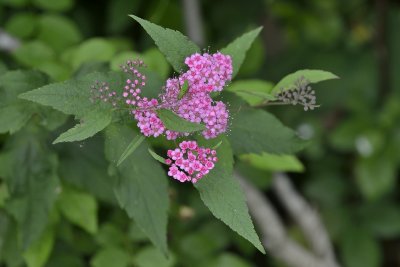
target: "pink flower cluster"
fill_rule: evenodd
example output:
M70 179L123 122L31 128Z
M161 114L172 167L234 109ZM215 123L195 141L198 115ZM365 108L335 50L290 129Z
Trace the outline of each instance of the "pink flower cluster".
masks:
M224 55L218 52L212 55L206 53L202 55L197 53L185 59L185 63L189 68L189 70L176 78L168 79L158 100L154 99L140 98L141 89L137 87L145 85L145 77L137 69L134 65L129 66L125 69L133 74L134 78L127 80L123 96L126 98L126 104L138 107L131 111L138 123L138 127L145 136L152 136L156 137L165 133L168 139L173 140L180 136L186 136L190 133L184 133L176 132L166 129L162 122L158 117L155 111L160 108L165 108L173 111L178 115L186 120L196 123L202 123L207 127L202 133L205 138L213 138L226 131L228 122L228 112L224 103L220 101L215 101L211 98L210 93L216 91L221 91L227 82L231 80L232 74L232 61L230 56ZM182 98L178 97L182 87L186 80L189 86L188 92Z
M156 137L164 133L165 128L162 122L158 117L155 111L159 106L158 99L149 99L141 96L142 89L146 84L146 76L141 73L139 69L140 67L144 67L144 64L142 60L135 60L133 61L128 61L126 65L121 66L122 70L126 73L130 73L132 75L132 79L127 79L124 89L123 96L125 100L125 104L132 107L131 113L133 114L138 123L138 127L140 128L142 133L146 136L152 136Z
M179 144L179 147L174 150L168 150L167 154L169 158L166 160L166 164L170 165L168 175L181 182L190 182L195 183L205 175L209 173L210 170L214 168L214 163L218 160L216 156L216 151L208 148L199 147L196 141L184 141Z

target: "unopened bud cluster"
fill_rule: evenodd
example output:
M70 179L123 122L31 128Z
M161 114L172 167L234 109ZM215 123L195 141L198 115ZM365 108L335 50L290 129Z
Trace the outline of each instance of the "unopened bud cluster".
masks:
M91 86L90 91L90 101L94 103L95 102L101 101L102 102L106 102L110 103L115 108L120 100L120 98L116 92L111 90L109 84L105 82L102 82L96 81L94 85Z
M315 91L311 88L309 81L302 76L297 80L292 88L285 90L281 89L280 93L276 96L278 100L283 102L283 103L295 105L299 104L303 106L305 111L309 110L313 110L316 106L316 100Z

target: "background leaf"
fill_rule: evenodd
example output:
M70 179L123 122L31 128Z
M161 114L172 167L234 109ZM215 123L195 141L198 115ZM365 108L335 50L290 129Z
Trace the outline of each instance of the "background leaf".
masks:
M48 151L38 137L31 133L25 132L20 134L14 138L13 142L17 142L18 146L8 152L12 164L5 176L10 193L10 197L6 203L6 208L13 216L17 222L20 235L20 241L23 249L27 248L40 237L47 224L50 212L57 196L57 189L59 186L59 181L57 175L57 160L56 156Z
M171 267L175 265L175 257L171 256L167 258L161 253L159 251L152 247L146 247L142 249L135 255L134 261L135 265L139 267L151 267L155 266L160 267Z
M41 237L31 245L27 251L23 255L28 267L41 267L45 265L48 259L53 248L54 240L55 242L54 230L52 227L48 227L43 233Z
M5 133L7 132L14 133L21 129L28 121L35 112L39 110L31 103L17 98L18 94L28 91L43 85L47 82L47 77L42 73L35 71L10 71L0 76L0 133Z
M362 194L368 199L372 200L377 199L386 193L391 191L396 181L396 168L392 161L388 158L381 155L379 157L375 157L360 159L355 168L356 181L359 188Z
M381 257L382 257L380 249L376 240L369 234L364 230L355 228L350 231L350 230L343 236L343 240L341 242L341 247L340 247L344 263L349 267L376 267L380 266Z
M107 267L111 266L116 267L125 267L129 266L130 260L130 258L128 254L123 250L118 248L113 247L109 247L99 251L91 260L90 262L90 266L95 267Z
M294 156L290 155L278 155L270 154L263 152L261 155L257 154L245 154L240 156L240 159L248 163L252 166L258 169L268 171L281 171L296 172L300 172L304 171L304 167L302 163Z
M89 194L84 192L80 192L69 187L64 186L60 195L58 202L58 206L62 214L71 222L75 224L85 230L91 234L96 234L98 226L97 219L97 214L98 206L96 200L93 196Z

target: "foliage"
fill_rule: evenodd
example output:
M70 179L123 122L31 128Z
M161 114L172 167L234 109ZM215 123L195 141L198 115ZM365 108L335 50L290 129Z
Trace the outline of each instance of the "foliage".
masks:
M217 149L219 160L213 170L195 185L177 183L168 177L164 158L168 149L174 149L176 144L163 138L142 138L132 117L103 103L90 101L90 86L96 81L107 82L115 88L122 88L127 77L117 69L125 60L141 57L147 65L148 82L144 91L150 97L156 97L167 78L186 70L184 59L191 54L204 51L183 34L181 5L179 1L135 1L119 0L91 5L82 1L4 0L0 5L2 29L21 40L21 46L11 53L1 52L0 73L0 266L48 266L283 266L258 252L264 250L252 222L240 184L232 175L233 170L246 173L261 190L268 190L271 172L278 171L294 172L296 184L322 214L343 266L356 267L392 266L399 264L393 256L400 232L400 207L397 195L400 140L398 123L400 116L397 75L391 75L389 94L384 98L379 87L373 41L375 10L371 3L354 1L341 5L334 1L310 1L301 5L295 1L276 2L257 0L248 5L235 1L206 1L202 4L206 35L209 39L207 52L220 51L232 56L235 78L222 92L212 97L228 103L231 115L229 131L216 139L204 140L197 135L205 126L188 122L169 110L157 110L163 123L175 131L188 132L202 144ZM317 91L320 109L304 113L297 107L275 107L279 90L291 88L301 76L307 79ZM391 60L390 73L397 73L399 64L398 4L391 3L388 15L388 51ZM331 71L341 77L340 81L325 82L321 87L313 83L337 78ZM182 85L179 98L185 97L189 86ZM300 160L292 154L300 152ZM261 21L264 30L256 27Z

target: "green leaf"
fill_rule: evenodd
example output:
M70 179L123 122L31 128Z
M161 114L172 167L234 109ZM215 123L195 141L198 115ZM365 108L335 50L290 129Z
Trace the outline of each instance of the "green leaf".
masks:
M73 67L76 69L84 63L89 62L98 62L107 61L111 60L116 52L114 45L109 41L105 39L99 38L93 38L87 40L80 44L78 48L72 54L70 59Z
M53 11L65 11L71 8L74 4L74 0L59 0L55 1L39 0L33 0L33 3L38 7L46 10Z
M146 50L143 54L143 59L149 69L159 74L163 79L167 79L170 72L171 68L169 64L161 52L156 48Z
M269 154L264 152L260 155L256 154L245 154L240 156L240 159L248 163L254 167L261 170L270 171L303 172L304 168L303 164L293 155L277 155Z
M223 141L222 140L220 141L215 145L210 149L217 150L215 149L219 148Z
M161 253L157 250L152 247L146 247L137 252L134 259L135 266L140 267L155 267L153 266L162 267L170 267L174 266L176 261L174 257L169 257L167 258Z
M155 162L147 152L147 145L141 145L136 153L131 154L117 169L114 190L115 194L120 205L128 214L130 218L133 218L138 226L163 253L167 255L167 242L166 238L167 224L167 212L169 205L167 178L165 172L157 162ZM126 147L137 134L127 127L116 125L110 125L106 131L106 144L105 149L107 158L115 164Z
M12 105L4 107L0 107L0 133L4 133L8 132L12 134L16 132L24 126L32 116L32 113L27 110L21 105L15 104L17 105Z
M254 226L249 214L244 193L243 193L238 180L233 177L233 154L228 140L222 138L223 141L221 145L217 150L218 161L208 175L204 177L194 185L199 192L201 199L207 207L208 207L215 217L221 220L233 230L253 244L257 249L264 253L266 253L254 229ZM219 140L214 139L212 142L218 143ZM206 145L212 146L209 140Z
M368 158L363 158L358 161L355 167L356 182L362 194L368 199L377 199L383 196L389 192L393 190L396 182L396 166L390 158L381 155Z
M236 81L230 84L226 89L226 91L230 91L236 94L242 98L251 105L256 105L260 104L266 100L273 100L276 98L270 93L273 87L272 83L261 80L239 80L241 81Z
M43 63L55 60L55 54L52 48L39 40L27 42L23 44L13 52L13 55L18 62L26 66L31 67L37 68L43 65Z
M35 14L22 12L17 12L19 13L14 14L7 22L5 25L5 30L10 34L18 38L28 38L34 34L37 28L38 22L37 16Z
M103 247L118 246L125 244L123 243L129 240L125 231L125 229L120 229L119 225L114 223L108 222L110 223L106 223L102 224L98 232L95 237L96 241L99 245Z
M229 253L223 253L214 261L209 265L207 266L214 267L251 267L252 265L241 258L233 254Z
M6 73L7 72L8 68L4 62L0 62L0 76Z
M119 159L117 163L117 167L118 166L129 156L136 150L145 139L146 138L142 135L137 135L127 147L122 154Z
M96 200L93 196L87 193L78 191L73 189L69 187L63 187L62 192L60 195L58 202L58 206L61 212L69 221L85 230L91 234L96 234L98 226L97 217L97 212L98 208Z
M186 66L184 63L185 58L195 53L200 51L200 48L181 33L177 31L162 27L145 20L131 14L130 17L137 21L146 31L151 37L173 67L175 71L180 72L186 68Z
M20 243L23 249L27 248L40 237L47 224L50 212L57 196L57 189L59 186L59 181L57 175L57 159L55 155L48 151L38 135L31 132L22 132L11 139L13 149L7 152L11 165L5 176L8 187L10 193L10 197L6 203L6 208L13 216L16 220L19 230Z
M160 156L152 150L149 147L148 151L149 153L154 159L163 164L166 164L165 159L166 161L166 159Z
M58 15L42 15L39 20L39 28L38 39L50 46L57 52L62 52L67 48L73 45L77 44L82 40L82 36L76 24L71 20L66 17Z
M90 266L95 267L111 267L109 266L118 267L128 267L130 262L130 258L129 254L125 251L119 248L113 247L108 247L110 248L105 248L101 250L97 253L95 255L91 260L90 262Z
M48 227L43 233L41 237L31 245L27 251L23 255L28 267L43 267L46 263L48 259L53 248L55 236L54 238L54 230L52 227Z
M142 55L136 52L132 51L123 51L113 56L112 60L110 62L110 69L116 71L121 69L120 66L126 64L128 60L134 60L138 58L141 58L147 65L147 62L143 59Z
M61 178L67 183L92 194L97 198L108 203L116 204L116 201L112 187L113 181L107 172L108 162L105 158L104 153L104 141L101 135L97 135L78 144L61 143L56 147L59 149L60 161L59 173Z
M375 267L382 266L382 253L378 241L373 238L369 233L362 229L353 227L347 230L343 235L343 239L340 244L340 249L341 253L345 266L350 267Z
M82 117L79 124L63 133L52 143L54 144L62 142L69 142L80 141L91 137L105 128L110 124L112 120L112 116L110 112L99 109L95 109L90 112Z
M377 236L385 239L389 239L394 238L400 234L400 209L399 204L391 201L377 201L373 202L364 204L361 208L360 217L363 225L372 233Z
M12 219L7 216L4 210L0 211L0 233L2 238L0 240L0 261L8 266L22 266L24 262L21 250L18 243L18 234L17 227L15 223Z
M9 193L7 188L5 184L0 184L0 208L4 208L5 202L9 197ZM0 252L1 250L1 240L0 242ZM0 160L2 159L0 154ZM1 235L1 230L0 232L0 237ZM0 171L0 175L1 177L1 173Z
M189 87L188 81L186 80L185 80L183 85L180 89L178 96L178 100L182 99L188 91Z
M317 82L333 79L338 79L339 77L335 75L330 72L319 70L311 70L308 69L304 70L300 70L286 76L277 84L274 87L271 92L272 94L276 94L280 92L282 90L280 89L287 90L294 86L296 81L297 81L302 77L303 77L311 83L319 83Z
M16 132L22 128L28 121L34 113L39 111L34 104L17 98L18 94L28 91L36 87L44 85L47 81L47 77L41 73L36 71L10 71L0 76L0 133L10 132L11 134Z
M108 82L111 86L115 84L124 84L126 79L125 73L117 72L99 73L95 72L79 78L73 79L63 82L50 84L20 95L19 98L35 102L46 106L50 106L55 109L60 111L68 115L74 115L80 118L87 114L95 108L112 111L109 103L92 103L90 100L90 86L94 84L97 81Z
M247 109L242 109L232 121L231 132L228 136L233 148L235 154L259 153L266 152L274 154L291 154L304 148L308 142L299 138L294 131L284 125L273 115L263 110Z
M229 55L232 57L233 71L232 78L235 77L239 70L245 58L247 52L254 41L262 29L262 27L259 27L255 29L244 34L236 39L232 42L226 47L221 50L221 53Z
M4 4L6 6L16 7L18 8L26 6L29 2L29 0L3 0L2 2L2 6Z
M205 130L206 128L203 124L195 123L186 120L182 118L170 110L166 109L159 109L155 111L157 112L157 114L168 130L170 130L178 132L193 132Z

